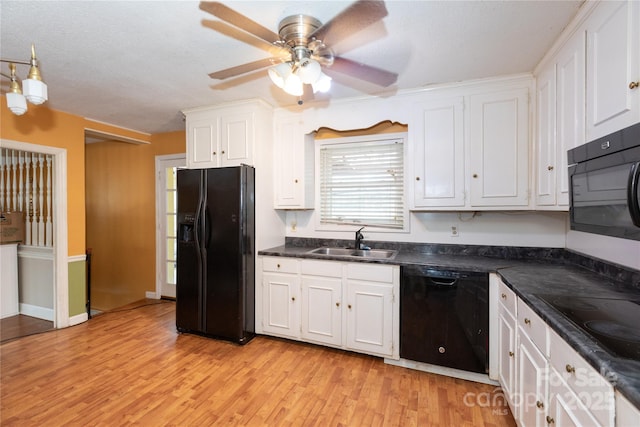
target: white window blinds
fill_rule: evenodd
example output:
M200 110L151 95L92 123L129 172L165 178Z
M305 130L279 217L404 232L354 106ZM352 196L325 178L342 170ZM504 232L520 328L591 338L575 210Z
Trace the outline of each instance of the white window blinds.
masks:
M404 214L403 175L403 139L390 139L376 141L340 144L330 144L320 147L320 223L366 225L387 228L403 228Z

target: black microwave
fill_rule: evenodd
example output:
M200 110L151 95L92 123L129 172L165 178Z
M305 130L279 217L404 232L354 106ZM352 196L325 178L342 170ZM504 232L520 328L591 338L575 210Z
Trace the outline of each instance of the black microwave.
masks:
M570 218L570 229L634 240L640 240L640 123L629 127L575 148L568 151L569 174Z

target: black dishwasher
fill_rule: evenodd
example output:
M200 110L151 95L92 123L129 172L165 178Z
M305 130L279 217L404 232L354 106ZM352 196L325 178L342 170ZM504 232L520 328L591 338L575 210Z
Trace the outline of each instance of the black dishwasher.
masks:
M488 373L488 342L489 314L488 295L489 281L487 273L437 269L430 267L411 266L402 268L400 311L400 358L472 372Z

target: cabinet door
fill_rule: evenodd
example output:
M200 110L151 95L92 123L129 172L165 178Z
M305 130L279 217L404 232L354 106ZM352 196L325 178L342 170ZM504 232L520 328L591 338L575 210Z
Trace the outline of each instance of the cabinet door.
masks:
M577 32L559 52L556 62L556 159L554 167L555 175L556 204L568 208L569 200L568 191L569 187L567 157L567 151L586 142L585 137L585 36L584 32Z
M386 356L392 356L394 347L393 336L393 310L394 298L392 285L372 284L355 281L347 281L347 314L346 318L347 328L347 337L346 344L347 348L371 354Z
M304 134L301 118L280 119L276 125L275 150L274 154L275 164L274 174L275 182L275 209L312 209L314 205L314 141L312 137Z
M219 155L218 150L219 142L218 123L216 115L211 114L209 115L191 118L187 115L187 145L186 149L187 155L187 166L190 168L207 168L219 166Z
M631 82L640 82L640 3L636 1L616 2L601 2L594 11L587 24L587 140L590 141L631 125L640 121L640 87L630 87Z
M516 319L499 303L498 336L498 349L499 347L498 359L499 381L513 412L515 413L514 401L515 385L516 349Z
M342 278L302 277L302 305L301 334L303 339L329 345L340 346L342 342L342 309L341 299L342 291Z
M549 397L550 395L549 409L545 418L546 425L562 427L603 426L592 415L589 410L563 380L556 370L551 367L549 382Z
M221 166L238 166L242 164L254 165L252 156L254 121L252 112L228 115L223 115L220 120L221 130L221 139L220 150Z
M528 337L520 327L518 330L518 342L519 342L517 362L517 393L516 414L521 426L526 427L538 426L539 427L546 425L545 419L547 406L548 386L547 378L548 372L548 363L546 358Z
M537 160L536 187L536 205L544 205L551 206L556 204L556 64L552 63L537 76L537 85L536 94L538 113L536 155Z
M415 208L428 207L447 207L464 206L465 202L464 179L464 155L463 100L463 96L455 98L417 105L414 112L420 116L415 118L416 125L413 129L413 136L414 171L413 184L414 192L413 203Z
M263 301L263 332L285 337L296 338L300 338L300 308L299 295L300 283L297 275L277 274L264 274L262 294Z
M519 88L470 96L469 135L469 168L471 175L469 188L471 192L471 206L482 207L494 207L527 208L529 204L529 191L528 118L529 113L528 100L528 88Z

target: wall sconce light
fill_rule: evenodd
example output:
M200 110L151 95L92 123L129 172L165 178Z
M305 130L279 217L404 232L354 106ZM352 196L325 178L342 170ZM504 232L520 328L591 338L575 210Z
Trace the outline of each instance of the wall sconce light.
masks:
M35 105L39 105L47 101L48 97L47 86L43 81L39 70L35 53L35 48L33 44L31 47L31 57L30 61L0 59L1 62L9 63L10 75L0 72L2 76L7 78L11 81L9 90L6 95L8 108L16 115L23 115L27 110L27 101ZM28 78L22 81L22 88L16 76L16 64L28 65L30 66Z

